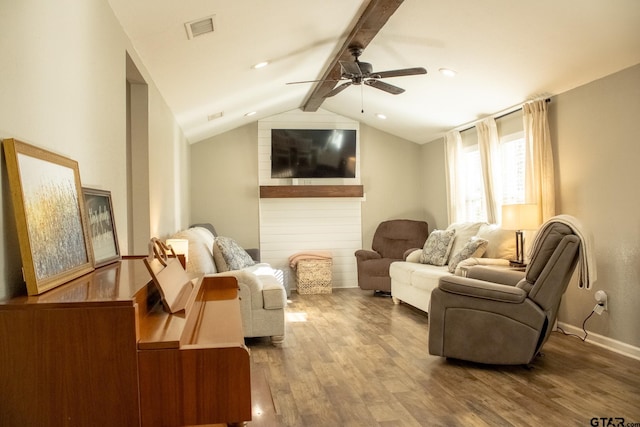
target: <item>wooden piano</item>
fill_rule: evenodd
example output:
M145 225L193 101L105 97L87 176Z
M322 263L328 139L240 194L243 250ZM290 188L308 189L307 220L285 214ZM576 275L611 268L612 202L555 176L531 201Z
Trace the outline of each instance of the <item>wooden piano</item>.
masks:
M251 386L249 353L244 343L235 278L196 278L189 282L183 309L170 314L164 307L158 289L142 259L126 259L99 269L38 296L22 296L0 303L0 426L177 426L220 423L237 424L251 420Z

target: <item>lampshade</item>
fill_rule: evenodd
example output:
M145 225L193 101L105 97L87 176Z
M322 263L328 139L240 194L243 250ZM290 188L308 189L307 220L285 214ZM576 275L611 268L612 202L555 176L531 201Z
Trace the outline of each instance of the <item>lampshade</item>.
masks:
M176 254L177 255L185 255L185 260L188 259L188 253L189 241L186 239L167 239L166 242L167 246L171 246Z
M502 206L502 228L508 230L532 230L537 229L540 224L539 212L538 205L534 204L511 204Z

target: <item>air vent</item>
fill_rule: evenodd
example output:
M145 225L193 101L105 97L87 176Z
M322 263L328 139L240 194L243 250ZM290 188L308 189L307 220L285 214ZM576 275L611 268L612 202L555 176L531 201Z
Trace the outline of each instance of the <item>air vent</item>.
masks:
M192 39L195 37L214 32L214 21L215 15L213 15L208 17L185 23L185 27L187 32L188 39Z
M223 117L224 113L221 111L207 116L207 120L210 121L212 121L219 118Z

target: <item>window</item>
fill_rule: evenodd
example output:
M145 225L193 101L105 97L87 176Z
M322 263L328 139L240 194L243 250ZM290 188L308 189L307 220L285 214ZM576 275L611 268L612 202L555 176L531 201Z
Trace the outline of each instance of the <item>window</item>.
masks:
M538 141L534 135L528 143L525 139L524 123L525 119L523 110L519 109L495 119L486 119L471 128L460 131L452 131L446 134L445 143L447 157L451 163L446 165L449 202L449 215L450 221L460 222L465 221L500 221L501 206L508 204L539 203L543 216L551 216L555 213L553 185L547 185L553 178L549 140ZM549 154L543 159L529 158L528 144L544 146ZM487 195L483 190L485 167L492 167L491 180L485 180L492 183L491 194ZM483 146L487 146L487 155L492 158L481 161L478 133ZM528 194L534 192L535 188L526 188L527 185L545 185L542 194ZM531 166L541 169L537 172L545 177L531 177L527 168ZM536 118L548 133L545 110L544 117ZM527 113L527 123L532 120ZM528 179L536 180L535 184ZM529 200L530 196L536 200Z
M484 188L481 165L480 154L477 143L476 145L464 148L462 157L463 167L465 203L464 213L466 221L474 221L472 222L486 221L487 218L485 205Z
M501 199L501 204L518 204L525 203L525 141L523 132L517 132L500 138L500 166L501 176L493 178L500 180L502 192ZM464 196L465 201L464 210L464 221L476 222L487 221L486 203L479 148L477 143L471 145L467 143L462 152L461 161Z
M525 203L525 141L523 132L519 132L501 138L500 142L502 181L502 204L520 204Z

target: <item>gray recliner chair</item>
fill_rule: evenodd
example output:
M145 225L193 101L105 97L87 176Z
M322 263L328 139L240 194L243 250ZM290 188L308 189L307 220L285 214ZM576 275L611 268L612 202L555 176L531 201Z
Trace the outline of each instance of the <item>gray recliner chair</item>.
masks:
M432 292L429 316L429 354L481 363L511 365L531 363L546 341L553 327L561 300L577 264L580 240L567 225L555 221L543 230L525 272L517 274L509 270L502 271L485 267L475 267L469 270L467 277L449 276L441 278L438 287Z
M389 265L395 261L402 261L405 253L408 249L422 248L428 236L428 223L424 221L401 219L382 221L375 231L372 243L372 250L360 249L355 252L357 265L358 285L361 289L387 292L391 292L391 280L389 274Z

